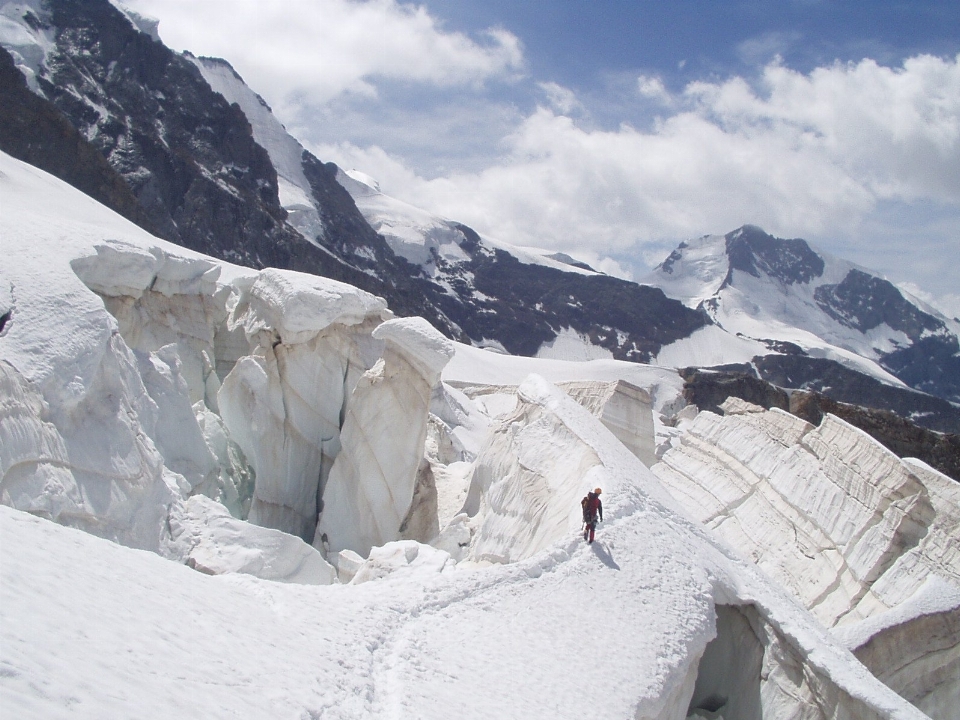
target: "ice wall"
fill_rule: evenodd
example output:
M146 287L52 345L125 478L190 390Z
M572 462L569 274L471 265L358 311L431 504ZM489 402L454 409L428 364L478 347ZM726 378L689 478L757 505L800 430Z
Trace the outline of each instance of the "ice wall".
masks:
M590 380L558 382L558 386L595 416L636 456L648 467L657 462L655 435L651 395L648 391L624 380ZM508 386L455 383L465 394L476 402L487 415L494 417L512 411L516 406L516 386Z
M156 239L61 182L3 154L1 178L5 203L1 229L6 271L0 279L0 347L4 364L3 443L0 448L2 502L135 546L158 550L170 541L169 527L188 497L204 493L223 503L232 513L312 539L318 493L339 447L339 432L353 385L380 355L383 344L369 334L389 314L383 300L338 282L290 272L239 269ZM181 557L183 548L166 547L170 556Z
M178 500L184 480L168 470L150 432L160 411L141 378L138 361L117 331L115 320L105 311L102 302L77 278L65 259L54 261L42 250L49 220L41 213L32 225L15 222L21 212L30 212L41 177L27 177L22 184L11 183L11 174L5 174L3 228L5 275L0 284L9 289L7 318L0 339L0 385L0 502L139 548L159 551L168 539L165 524L168 508ZM14 174L18 169L5 159L4 172ZM77 221L82 223L84 207L77 208Z
M465 509L470 515L473 533L470 558L477 561L516 562L530 577L538 577L547 555L569 553L574 565L583 554L610 573L591 576L590 589L580 597L588 623L619 614L600 612L610 593L622 592L651 607L642 632L651 638L656 634L655 624L677 610L674 604L698 598L717 608L712 633L705 632L689 643L658 647L658 667L670 668L670 677L654 694L635 700L634 717L650 720L665 718L800 718L812 720L922 716L877 690L878 681L827 637L827 632L757 569L690 520L650 474L596 418L557 388L534 376L520 386L516 411L500 418L476 462L471 491ZM605 519L595 543L587 549L580 536L579 499L586 488L597 485L604 489ZM553 597L578 581L566 576L561 584L544 572L549 594L537 608L545 613ZM707 568L708 588L674 595L678 584L691 583L697 576L696 566ZM685 622L699 622L699 611L684 609ZM617 622L622 638L634 631ZM629 585L635 572L639 585Z
M220 383L216 370L218 332L224 332L229 308L240 292L235 286L218 282L222 268L208 258L177 255L159 247L146 247L126 242L110 240L96 243L92 249L69 262L79 279L100 297L106 310L115 318L121 340L134 351L143 385L158 409L154 415L141 418L147 434L154 440L166 466L185 480L184 494L202 493L227 504L239 517L245 511L246 477L250 474L245 459L228 438L216 436L217 393ZM246 344L240 352L250 352Z
M656 462L655 433L650 392L623 380L612 382L576 382L560 383L559 387L598 417L605 426L636 456L649 468Z
M116 319L120 334L131 349L147 354L171 344L175 345L183 377L189 389L191 402L206 400L215 407L216 386L208 387L213 369L215 333L226 317L226 297L232 290L229 285L218 285L221 267L208 258L176 256L157 247L145 248L123 242L109 241L96 244L94 253L73 259L71 266L83 283L101 297L107 309Z
M138 422L139 415L155 412L137 376L135 360L118 338L110 338L98 359L96 370L86 385L75 387L77 393L69 407L46 402L39 388L8 362L0 362L0 503L139 548L160 551L166 540L165 523L169 506L180 497L175 478L165 471L162 458Z
M472 559L500 562L512 562L531 556L581 526L580 500L587 490L604 483L592 471L601 465L599 457L591 447L580 440L563 419L541 398L549 384L534 376L517 389L518 404L515 410L499 419L474 464L469 492L462 510L475 521L475 532L470 551Z
M937 578L960 588L960 485L916 461L902 461L861 431L828 414L818 428L779 410L765 411L745 403L729 403L723 417L704 411L688 424L678 442L652 470L692 515L750 558L813 612L825 625L842 630L899 609L906 614L898 624L913 622L909 602L929 578ZM902 674L912 682L891 682L900 691L910 684L935 698L960 692L960 675L942 672L957 661L943 654L942 640L928 642L922 632L897 634L887 631L887 642L877 637L875 654L897 653L912 667ZM954 647L960 645L960 629L954 627L945 642ZM896 636L914 641L895 649L888 639Z
M302 274L268 269L262 272L235 310L232 323L243 328L253 353L238 360L220 388L218 401L224 424L255 470L256 483L249 521L290 533L312 542L317 519L318 501L333 463L340 450L340 434L354 386L379 355L379 343L371 338L371 330L389 314L382 299L335 281Z
M323 507L314 542L320 548L325 536L332 552L348 549L366 557L371 548L400 538L401 527L406 523L429 525L429 518L408 517L412 510L433 515L433 526L436 522L436 502L413 505L419 470L422 463L432 389L438 383L442 368L453 355L453 345L421 318L406 318L385 322L373 331L373 338L385 344L382 358L358 380L347 409L340 440L342 448L333 465L323 496Z

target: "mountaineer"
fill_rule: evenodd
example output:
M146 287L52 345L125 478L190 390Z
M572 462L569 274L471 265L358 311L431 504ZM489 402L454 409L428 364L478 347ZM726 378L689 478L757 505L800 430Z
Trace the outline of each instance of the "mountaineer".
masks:
M600 499L601 488L597 487L594 491L588 493L581 502L583 514L584 532L584 540L591 544L594 540L594 536L597 523L603 521L602 503Z

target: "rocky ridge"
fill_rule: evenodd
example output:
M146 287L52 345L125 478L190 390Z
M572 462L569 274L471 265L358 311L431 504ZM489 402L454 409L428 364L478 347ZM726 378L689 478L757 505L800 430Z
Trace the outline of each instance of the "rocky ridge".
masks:
M521 266L510 252L488 247L469 227L453 224L466 261L447 264L435 278L393 250L360 213L347 191L337 182L338 169L303 150L297 171L307 184L302 190L320 223L308 231L282 202L276 162L258 141L241 106L214 90L204 77L207 68L227 62L174 53L146 28L105 0L51 0L41 6L11 5L3 12L24 31L4 43L36 93L51 103L125 181L140 207L126 214L157 236L224 260L255 268L276 267L304 271L348 282L385 298L398 316L421 315L450 338L477 344L488 342L514 353L531 354L569 328L621 358L647 361L663 346L688 334L709 321L653 289L594 273L590 280L560 270L573 267L557 261L552 268ZM34 156L41 168L55 170L48 158ZM122 202L108 205L122 211Z

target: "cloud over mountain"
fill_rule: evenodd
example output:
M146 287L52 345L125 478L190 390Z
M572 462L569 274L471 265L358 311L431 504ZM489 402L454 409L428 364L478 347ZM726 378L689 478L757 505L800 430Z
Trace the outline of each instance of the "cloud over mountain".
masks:
M215 0L198 4L187 0L132 0L126 5L146 13L174 20L161 23L160 32L167 45L200 54L230 58L242 75L255 87L264 88L266 96L274 103L289 102L322 103L344 93L376 94L375 78L430 83L444 86L485 81L489 77L518 70L523 66L523 54L519 38L502 28L489 28L479 42L459 32L448 32L426 8L387 0L359 3L342 0L292 0L282 3L263 3L250 0ZM190 22L178 21L189 16Z
M391 191L512 242L602 253L624 252L646 238L686 236L751 220L786 234L857 236L864 222L884 203L932 203L956 218L960 205L960 60L918 55L897 67L884 67L869 59L853 64L835 64L803 74L773 61L754 85L739 76L716 82L694 82L672 96L656 78L640 77L637 91L658 115L649 127L598 128L563 114L556 103L534 110L504 139L504 153L482 171L416 180L406 173ZM353 158L341 147L328 149L341 160L373 161L369 149ZM365 168L374 173L396 173L386 164Z

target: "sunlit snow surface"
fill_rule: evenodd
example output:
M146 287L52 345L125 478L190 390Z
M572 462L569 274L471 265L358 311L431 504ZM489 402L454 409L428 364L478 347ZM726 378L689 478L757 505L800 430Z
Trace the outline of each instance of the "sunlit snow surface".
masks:
M878 681L811 616L756 568L687 517L654 476L588 412L549 382L597 378L624 379L675 399L678 383L664 370L599 360L584 364L512 358L460 346L443 377L519 385L516 414L490 420L498 441L480 447L478 458L536 480L528 493L496 477L480 499L477 535L484 547L516 562L489 565L480 554L454 565L425 547L420 565L409 560L416 543L384 551L385 578L349 585L288 585L235 574L208 576L166 559L1 506L0 684L4 717L485 718L685 718L698 671L697 661L716 630L715 605L740 606L766 644L763 700L771 716L788 717L800 705L818 704L820 717L907 718L924 716ZM110 479L108 466L130 450L109 435L118 421L148 465L161 459L143 420L151 413L135 369L104 376L103 359L131 357L102 301L80 281L69 260L121 249L123 275L99 280L136 286L152 259L170 268L150 277L185 291L218 281L212 261L153 238L40 171L3 156L0 165L2 273L14 314L0 338L0 352L37 397L3 407L3 427L40 428L37 438L4 436L4 451L55 435L67 439L67 460L87 441L89 452L104 453L97 477ZM294 342L313 330L306 310L324 296L341 308L323 321L372 322L383 309L373 298L338 284L268 273L257 300L291 303L292 316L276 321ZM144 475L162 502L145 492L135 496L134 511L173 512L191 483L157 464ZM604 488L604 519L595 545L580 538L577 498L597 483ZM254 279L235 268L222 273L248 288ZM575 452L586 474L556 461ZM556 477L536 479L536 467L557 466ZM541 519L535 535L521 524ZM18 420L27 405L36 417Z

